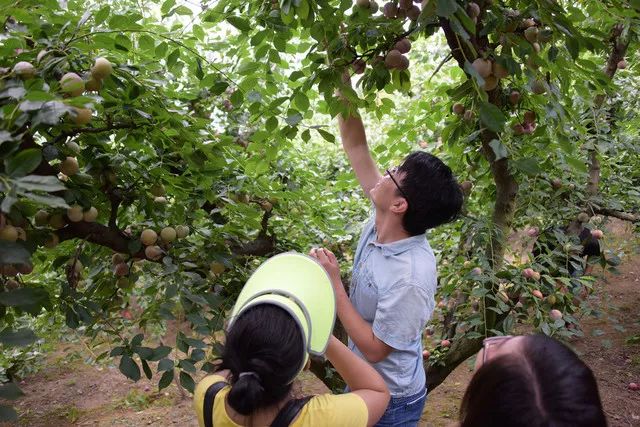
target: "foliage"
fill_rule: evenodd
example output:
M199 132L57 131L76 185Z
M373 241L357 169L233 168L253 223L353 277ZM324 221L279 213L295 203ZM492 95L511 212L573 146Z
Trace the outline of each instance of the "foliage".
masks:
M122 373L133 380L157 377L161 389L175 379L192 391L197 369L209 370L216 353L214 332L221 328L226 311L249 274L269 254L324 244L338 253L347 271L361 222L368 210L337 144L332 117L358 107L368 125L373 154L381 165L393 164L417 147L439 155L471 188L461 220L428 233L440 264L439 306L434 317L441 338L452 339L451 349L436 348L431 357L432 368L443 370L438 382L487 335L509 333L517 324L530 323L547 334L565 337L579 333L579 320L592 277L568 274L569 262L582 272L578 239L559 233L544 249L535 237L508 238L514 229L550 230L574 220L582 210L589 214L588 229L601 227L600 210L638 211L637 75L634 65L612 76L602 71L613 47L635 52L639 6L636 1L571 3L544 1L478 2L480 15L465 1L425 1L418 17L389 19L380 11L334 0L231 1L197 5L173 0L138 2L0 1L6 14L0 52L0 180L2 228L17 227L26 234L0 242L0 261L3 265L0 341L4 347L31 342L36 336L22 327L27 317L60 312L69 328L82 328L91 337L112 342L112 348L97 359L115 358ZM152 343L145 332L149 327L185 319L193 333L178 333L175 342ZM412 41L409 69L387 69L384 56L406 36ZM189 235L175 239L168 233L156 243L142 244L142 230L187 226ZM518 240L543 248L535 261L508 251ZM592 153L602 164L600 193L594 194L583 188L594 170ZM492 73L503 77L490 89L491 77L472 65L479 57L493 61ZM342 84L343 70L360 71L365 71L352 87ZM620 260L605 250L596 262L613 269ZM83 80L79 91L62 78L74 72ZM525 37L525 25L536 30L535 43ZM540 274L539 278L522 276L526 266ZM114 70L104 71L97 58L105 58ZM562 319L549 319L551 308L562 311ZM451 114L453 103L461 104L465 114ZM350 103L344 104L334 95L337 88ZM611 94L604 103L597 102L599 94Z

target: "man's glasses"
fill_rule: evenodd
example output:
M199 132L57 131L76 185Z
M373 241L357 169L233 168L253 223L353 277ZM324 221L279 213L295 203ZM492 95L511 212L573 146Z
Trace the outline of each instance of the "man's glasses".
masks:
M395 179L392 173L389 169L385 169L387 174L392 180L404 198L406 199L408 206L411 206L408 196L406 194ZM392 169L394 173L397 171L397 168Z

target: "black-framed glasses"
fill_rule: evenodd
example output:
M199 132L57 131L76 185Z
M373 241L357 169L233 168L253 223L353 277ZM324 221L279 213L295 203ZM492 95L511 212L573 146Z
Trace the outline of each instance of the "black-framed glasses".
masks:
M408 206L411 206L409 199L407 195L402 189L399 184L395 179L392 173L389 169L385 169L387 174L392 180L404 198L406 199ZM394 168L393 171L395 172L398 168Z

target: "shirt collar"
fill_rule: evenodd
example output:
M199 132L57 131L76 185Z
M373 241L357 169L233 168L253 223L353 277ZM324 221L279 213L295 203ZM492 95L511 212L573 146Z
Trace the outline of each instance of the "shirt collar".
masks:
M397 255L406 251L418 245L426 240L426 237L423 233L422 235L418 235L399 240L394 242L383 244L376 242L375 240L370 242L369 244L379 248L384 256L390 256Z

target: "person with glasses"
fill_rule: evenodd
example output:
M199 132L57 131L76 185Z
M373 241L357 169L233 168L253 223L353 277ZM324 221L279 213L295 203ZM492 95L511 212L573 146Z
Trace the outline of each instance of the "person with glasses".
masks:
M387 168L382 174L370 153L363 123L354 108L344 100L346 113L338 118L343 147L364 193L372 202L373 212L361 235L356 252L348 296L342 283L338 263L333 253L325 248L312 249L310 255L316 257L329 273L336 293L337 313L349 337L349 348L372 364L385 380L391 394L391 401L378 426L416 426L422 413L426 399L426 377L422 362L422 332L434 309L437 281L435 256L425 236L426 231L456 219L463 201L462 191L450 168L435 156L422 151L410 153L399 166Z
M542 335L504 336L487 338L476 358L475 372L468 386L462 401L460 411L460 427L492 426L499 427L538 427L547 426L598 427L607 425L594 375L588 366L570 349L555 339Z

